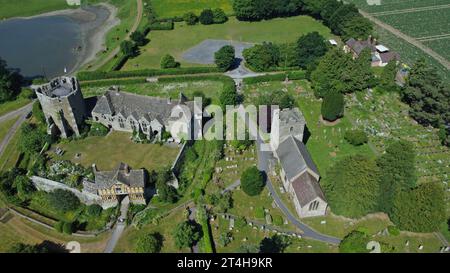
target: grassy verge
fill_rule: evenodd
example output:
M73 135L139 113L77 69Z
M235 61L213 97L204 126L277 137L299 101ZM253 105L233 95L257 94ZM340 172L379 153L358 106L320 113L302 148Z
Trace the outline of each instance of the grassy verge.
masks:
M5 102L1 104L0 105L0 116L4 115L10 112L18 109L28 104L30 101L29 99L21 98L17 98L16 100L12 101Z
M15 123L18 119L18 117L8 120L4 121L5 122L0 123L0 142L3 141L4 137L5 137L9 130Z

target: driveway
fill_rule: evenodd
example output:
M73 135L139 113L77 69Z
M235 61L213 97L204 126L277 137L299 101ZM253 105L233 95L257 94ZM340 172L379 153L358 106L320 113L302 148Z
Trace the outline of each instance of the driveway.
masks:
M121 219L124 221L117 221L115 227L111 236L104 251L104 253L111 253L114 251L115 247L121 236L126 226L126 222L127 214L129 206L129 197L127 196L122 200L120 210L121 213L119 219Z
M0 143L0 156L1 156L8 145L11 139L15 134L22 124L27 118L28 113L32 110L32 107L33 103L31 103L17 110L8 113L0 117L0 123L15 117L21 115L21 116L13 125Z

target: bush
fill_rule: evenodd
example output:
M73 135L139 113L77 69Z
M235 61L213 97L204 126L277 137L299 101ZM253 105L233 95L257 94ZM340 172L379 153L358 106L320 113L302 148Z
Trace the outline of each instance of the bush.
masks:
M344 138L351 144L355 146L358 146L368 142L368 138L366 133L362 130L350 130L345 133Z
M152 31L157 30L173 30L174 28L174 21L169 19L170 20L164 21L160 21L154 22L147 27Z
M105 136L108 134L109 130L109 128L100 123L96 122L93 122L91 125L89 133L90 136Z
M87 212L90 216L94 216L96 217L100 216L103 210L103 209L100 205L96 204L94 204L87 207Z
M246 217L240 216L236 218L235 219L235 227L239 229L240 229L244 228L247 224L247 222L245 218Z
M179 63L176 62L173 56L166 54L161 58L161 62L160 64L162 69L173 68L175 68L179 66Z
M80 201L76 195L69 191L60 189L57 189L47 194L48 200L52 207L58 210L63 212L72 211L76 209L81 205Z
M185 14L184 13L183 19L186 23L188 25L193 25L197 24L197 23L199 19L193 12L189 12Z
M65 222L63 225L63 233L70 235L74 232L74 227L73 223L69 222Z
M227 20L228 22L228 18L227 16L223 10L219 8L213 10L213 22L216 24L221 24L226 22Z
M161 250L163 243L163 236L159 233L153 233L149 234L146 234L142 235L137 239L136 246L136 252L139 253L159 253Z
M131 40L134 41L137 46L144 46L147 42L147 40L145 34L139 31L134 31L130 36Z
M279 215L276 215L273 217L273 221L274 225L281 226L284 224L283 217Z
M329 94L324 97L322 104L321 111L323 119L331 122L334 121L343 116L344 110L344 97L341 93L335 92L330 92Z
M259 72L266 71L278 66L280 58L280 55L278 47L271 43L263 42L262 44L258 44L250 48L248 48L243 51L243 55L247 64L248 64L250 68L254 70Z
M55 230L61 233L63 232L63 230L64 222L60 221L59 221L57 222L56 222L54 226Z
M396 236L400 235L400 230L395 226L388 226L388 228L387 228L390 235Z
M226 71L230 69L233 65L235 61L235 50L233 46L229 45L225 45L215 53L215 63L219 69L223 70L221 71Z
M261 219L265 218L265 212L263 207L256 207L255 210L255 217L259 219Z
M242 189L247 195L251 196L255 196L260 194L263 189L265 185L263 176L256 166L252 166L244 171L241 177L241 185Z
M367 243L371 240L370 239L365 233L357 231L353 231L344 238L341 242L339 246L339 249L341 253L367 253L370 251L365 247L367 247Z
M206 9L202 11L199 17L199 20L201 24L205 25L209 25L214 23L214 15L211 9Z
M91 81L108 79L112 79L116 80L122 78L142 77L143 78L147 77L151 77L163 75L172 75L195 74L214 73L221 72L218 68L214 67L186 67L188 68L158 69L145 69L141 70L121 71L82 71L77 73L77 76L80 81Z

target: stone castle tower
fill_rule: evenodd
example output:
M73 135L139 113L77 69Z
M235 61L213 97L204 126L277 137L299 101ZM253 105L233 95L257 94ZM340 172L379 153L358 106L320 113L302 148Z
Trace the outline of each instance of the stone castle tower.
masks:
M74 134L79 137L81 127L88 115L86 109L85 101L81 92L79 84L76 78L72 77L60 77L54 79L48 83L41 85L35 85L31 87L36 93L43 110L48 125L47 132L50 134L60 134L64 139Z

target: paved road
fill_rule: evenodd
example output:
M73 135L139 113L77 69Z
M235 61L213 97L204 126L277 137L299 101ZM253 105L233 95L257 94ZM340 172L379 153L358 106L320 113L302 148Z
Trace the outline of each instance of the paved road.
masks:
M15 134L20 127L22 123L26 120L26 117L31 110L32 108L32 103L29 104L17 110L11 112L5 115L0 117L0 122L14 118L18 116L21 116L10 129L3 139L0 144L0 156L1 156L8 145L11 139Z
M129 31L127 35L124 40L128 40L129 39L131 34L137 30L142 19L143 15L143 4L142 0L136 0L137 2L137 12L136 19L132 27ZM93 71L97 70L101 67L107 63L117 55L120 51L120 46L118 46L112 51L111 51L109 55L101 61L97 63L88 69L89 71Z
M189 210L189 219L190 221L194 221L195 223L196 217L196 207L190 207ZM199 253L199 250L198 243L192 247L192 252L195 253Z
M126 222L127 214L129 206L129 197L127 196L122 200L120 209L121 213L120 218L123 219L123 222L119 221L117 221L116 225L103 253L111 253L114 251L115 247L121 236L126 226Z
M224 189L222 190L221 194L223 194L229 191L231 191L235 189L240 186L241 182L239 179L237 180L233 183Z
M282 211L288 219L291 222L298 228L303 231L303 236L306 237L324 242L334 244L340 244L340 239L319 233L308 226L301 222L292 214L279 197L269 177L267 177L267 186L270 193L277 205ZM264 151L264 152L261 151L260 146L263 142L259 136L257 142L258 162L258 168L262 171L268 173L269 168L268 165L269 158L271 157L271 152Z

